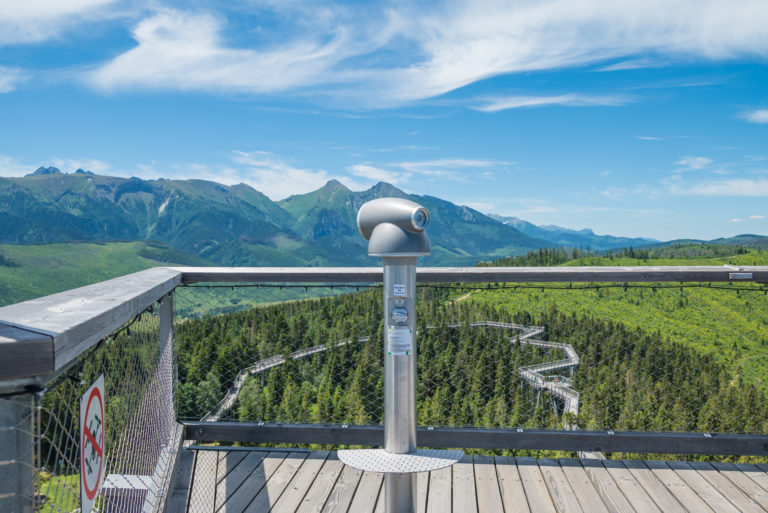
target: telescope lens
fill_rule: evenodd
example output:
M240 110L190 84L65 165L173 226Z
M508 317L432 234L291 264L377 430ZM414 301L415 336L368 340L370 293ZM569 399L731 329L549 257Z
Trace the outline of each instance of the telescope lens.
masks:
M425 229L429 222L429 216L426 210L421 207L413 212L411 219L414 228L421 229Z

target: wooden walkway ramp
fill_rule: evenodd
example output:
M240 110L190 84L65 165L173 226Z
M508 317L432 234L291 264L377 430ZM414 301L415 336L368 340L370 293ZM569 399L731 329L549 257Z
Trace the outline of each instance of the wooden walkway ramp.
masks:
M466 512L595 513L651 512L700 513L768 513L768 466L743 464L643 461L554 459L466 456L454 467L418 476L418 503L420 512L431 513ZM384 512L382 474L363 472L344 466L333 452L290 449L218 449L214 450L195 450L187 471L192 473L184 507L176 510L195 513L228 512L346 512L355 513Z

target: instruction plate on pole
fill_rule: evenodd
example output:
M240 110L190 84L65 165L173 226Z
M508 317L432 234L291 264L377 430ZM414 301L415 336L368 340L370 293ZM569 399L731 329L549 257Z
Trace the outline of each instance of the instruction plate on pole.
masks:
M412 345L412 330L407 328L396 328L390 327L388 331L387 342L387 355L409 355L413 352Z
M406 288L405 284L394 284L393 287L393 295L395 296L399 296L401 297L406 296Z
M98 377L94 383L83 395L80 400L80 460L81 492L81 513L89 513L93 506L95 499L104 479L104 374Z

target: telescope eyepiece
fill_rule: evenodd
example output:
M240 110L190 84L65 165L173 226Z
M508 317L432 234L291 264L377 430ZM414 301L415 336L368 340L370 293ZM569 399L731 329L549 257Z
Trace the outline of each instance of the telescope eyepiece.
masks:
M415 209L411 215L411 222L414 229L419 230L424 230L428 226L430 221L430 217L428 212L424 207L420 207Z

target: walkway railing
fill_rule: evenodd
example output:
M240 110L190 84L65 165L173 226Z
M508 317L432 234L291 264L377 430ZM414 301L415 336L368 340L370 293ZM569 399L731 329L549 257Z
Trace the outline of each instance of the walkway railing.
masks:
M215 441L380 445L384 434L381 426L228 422L212 422L233 405L238 386L261 368L256 361L203 421L178 423L176 417L173 321L173 292L179 285L197 283L368 284L382 282L381 268L156 268L101 283L10 306L0 308L0 511L72 511L80 502L79 397L99 375L104 375L106 392L104 463L106 479L99 498L101 511L163 511L167 506L168 488L182 440ZM418 433L419 446L442 447L595 451L768 455L768 437L764 434L619 432L551 430L514 428L494 429L435 427L423 426ZM768 283L768 267L723 267L419 268L417 278L421 283L510 283L747 282ZM528 378L559 369L574 368L581 355L556 342L542 341L543 347L566 352L563 362L527 366ZM305 348L289 356L296 360L326 352L327 346ZM530 345L538 335L528 331L518 338ZM552 391L562 390L562 385L553 386Z

